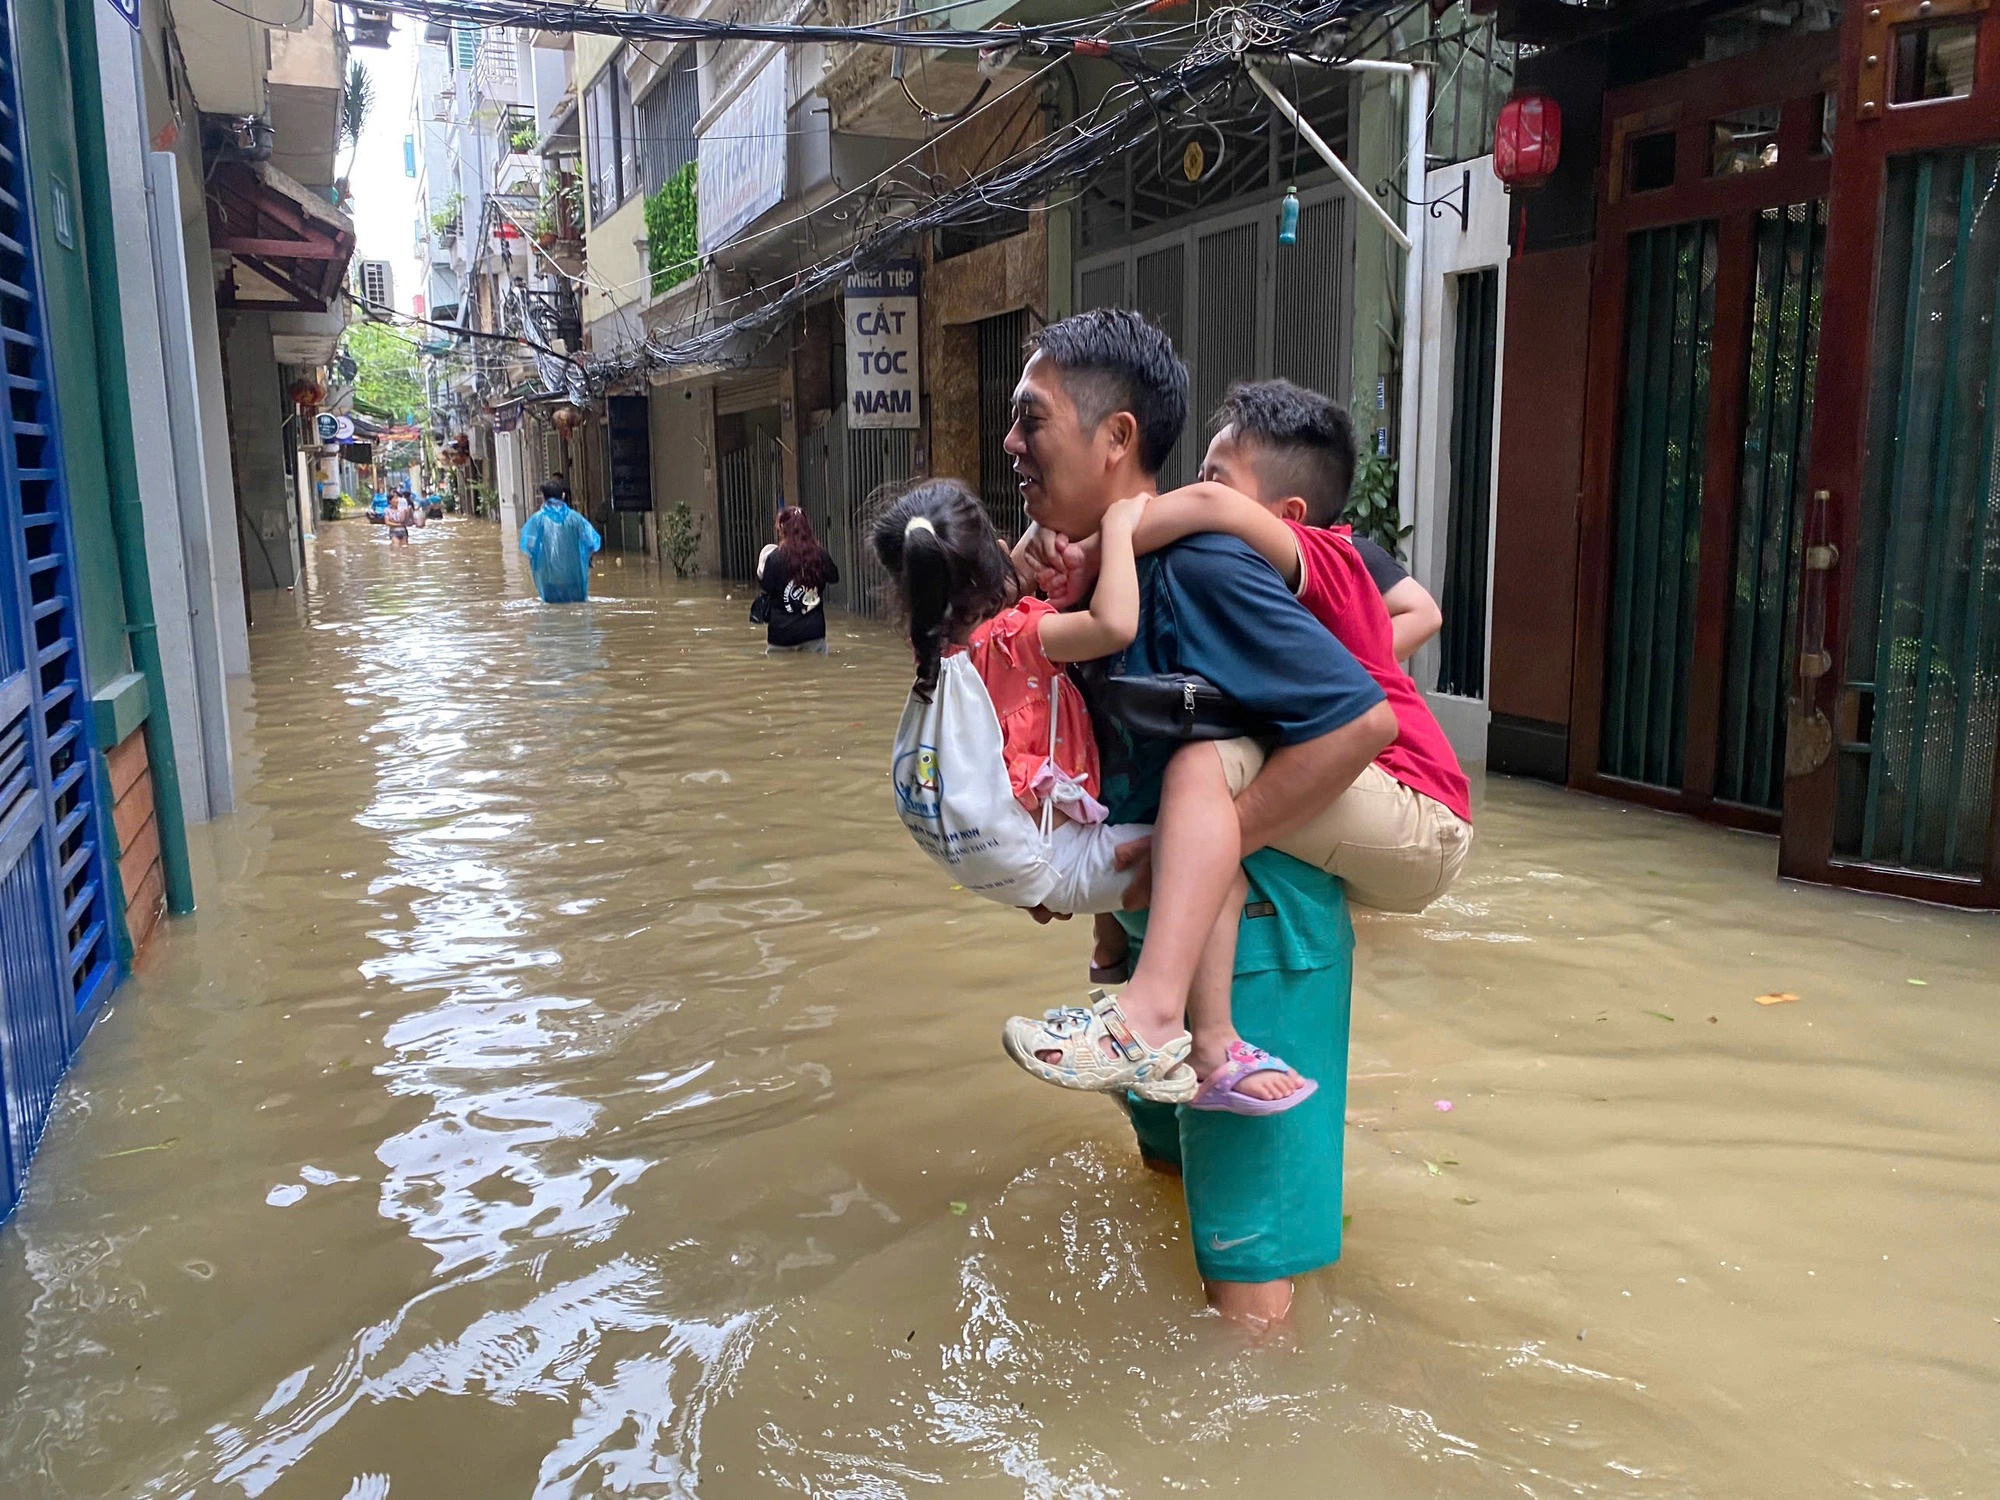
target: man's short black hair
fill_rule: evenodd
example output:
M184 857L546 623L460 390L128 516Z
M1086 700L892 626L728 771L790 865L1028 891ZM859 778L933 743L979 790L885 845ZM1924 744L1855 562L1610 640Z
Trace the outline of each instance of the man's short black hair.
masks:
M541 496L546 500L568 500L569 492L567 483L558 477L543 482L540 487Z
M1147 474L1157 474L1186 424L1189 377L1168 336L1138 313L1125 309L1106 308L1080 313L1047 326L1030 338L1030 349L1045 356L1060 371L1065 391L1076 406L1080 424L1090 432L1116 411L1131 411L1138 427L1138 457Z
M1336 524L1344 513L1357 459L1356 439L1348 412L1331 398L1284 380L1237 383L1230 388L1214 418L1215 428L1232 427L1237 441L1249 445L1268 500L1297 495L1307 503L1307 523L1319 527Z

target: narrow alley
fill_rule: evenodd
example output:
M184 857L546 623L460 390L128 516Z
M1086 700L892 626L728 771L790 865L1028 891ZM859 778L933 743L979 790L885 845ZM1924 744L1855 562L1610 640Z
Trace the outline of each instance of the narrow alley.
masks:
M1027 1080L993 1045L1001 1017L1081 990L1085 939L947 891L888 814L885 756L907 685L906 653L886 626L836 616L830 657L767 658L740 586L676 582L634 556L602 569L587 607L543 608L489 526L450 520L397 547L361 519L323 524L298 596L261 596L238 732L241 811L192 832L200 911L161 930L69 1075L0 1258L0 1442L12 1496L990 1495L1135 1496L1232 1490L1349 1496L1990 1494L2000 1177L1990 1131L2000 1055L1990 918L1772 881L1773 842L1519 780L1486 784L1475 861L1454 893L1421 917L1359 915L1344 1259L1302 1282L1294 1330L1259 1350L1202 1313L1175 1183L1143 1170L1113 1109Z

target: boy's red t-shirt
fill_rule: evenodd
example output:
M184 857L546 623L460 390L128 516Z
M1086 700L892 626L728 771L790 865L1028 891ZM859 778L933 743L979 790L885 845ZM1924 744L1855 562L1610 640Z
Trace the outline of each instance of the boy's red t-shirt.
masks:
M1299 542L1303 567L1299 600L1349 651L1382 689L1397 718L1399 737L1377 757L1377 763L1399 783L1440 803L1469 824L1471 820L1469 784L1421 692L1394 657L1392 626L1381 596L1345 526L1321 528L1288 521Z

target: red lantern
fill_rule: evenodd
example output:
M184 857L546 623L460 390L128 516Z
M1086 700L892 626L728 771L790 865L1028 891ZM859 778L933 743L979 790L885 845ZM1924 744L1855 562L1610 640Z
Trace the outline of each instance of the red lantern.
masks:
M584 420L584 414L581 409L573 405L566 404L558 407L552 415L552 423L564 437L569 437Z
M1554 173L1560 157L1561 111L1556 101L1545 95L1522 95L1508 100L1500 110L1496 123L1494 145L1494 174L1510 189L1539 187Z

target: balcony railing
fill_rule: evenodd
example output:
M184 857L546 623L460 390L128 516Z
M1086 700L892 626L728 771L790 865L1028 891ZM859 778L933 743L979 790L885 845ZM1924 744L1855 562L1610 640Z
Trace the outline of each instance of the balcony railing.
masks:
M509 105L500 112L496 122L497 135L503 152L520 155L532 154L541 134L534 109L519 105Z

